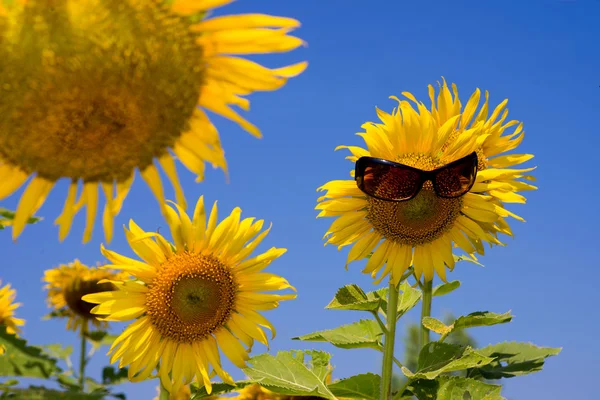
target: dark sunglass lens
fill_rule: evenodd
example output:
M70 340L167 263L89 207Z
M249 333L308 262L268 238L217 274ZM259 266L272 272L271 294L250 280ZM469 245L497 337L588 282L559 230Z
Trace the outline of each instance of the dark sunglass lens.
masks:
M370 195L389 200L404 200L413 196L419 189L420 178L418 172L405 168L383 164L375 162L367 162L362 179L359 183L360 188L365 192Z
M435 189L439 196L451 198L463 195L469 191L475 180L477 168L473 158L469 157L462 162L452 165L438 171L435 177Z

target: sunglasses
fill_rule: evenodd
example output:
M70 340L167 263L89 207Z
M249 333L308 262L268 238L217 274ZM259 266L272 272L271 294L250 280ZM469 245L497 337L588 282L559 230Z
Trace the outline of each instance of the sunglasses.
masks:
M477 156L474 152L469 155L432 171L426 171L391 161L372 157L361 157L356 161L355 170L355 179L359 189L369 196L382 200L398 202L410 200L418 194L426 181L432 181L434 192L441 198L457 198L467 193L472 187L475 182L478 162Z

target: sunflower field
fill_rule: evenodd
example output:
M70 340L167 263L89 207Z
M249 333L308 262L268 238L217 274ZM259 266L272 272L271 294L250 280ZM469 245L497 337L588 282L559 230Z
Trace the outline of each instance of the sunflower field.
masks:
M555 58L591 41L588 30L600 31L591 17L600 5L462 4L377 1L129 0L0 0L0 399L48 400L161 399L310 400L418 400L595 399L593 360L600 352L590 325L600 296L594 286L600 273L586 265L595 256L595 185L587 174L596 167L582 143L593 149L598 139L593 133L599 97L581 89L600 62L587 51L570 58Z

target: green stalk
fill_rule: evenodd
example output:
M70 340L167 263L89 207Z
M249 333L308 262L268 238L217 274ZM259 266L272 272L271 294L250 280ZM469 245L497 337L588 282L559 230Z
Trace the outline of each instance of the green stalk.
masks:
M422 322L425 317L429 317L431 314L432 296L432 292L433 282L429 281L424 284L422 290L423 295L422 300L421 326L421 338L420 347L421 349L430 342L430 331L423 326Z
M79 384L81 392L85 392L85 378L86 356L86 345L87 341L86 336L86 331L87 321L85 321L82 326L80 334L81 334L80 364L79 367Z
M394 346L397 317L397 307L399 294L398 289L390 280L388 298L386 324L387 322L387 332L385 332L385 338L383 359L381 389L380 396L380 400L389 400L391 397L391 387L393 370L394 354Z
M163 385L161 381L160 383L160 389L159 400L170 400L170 395L169 393Z

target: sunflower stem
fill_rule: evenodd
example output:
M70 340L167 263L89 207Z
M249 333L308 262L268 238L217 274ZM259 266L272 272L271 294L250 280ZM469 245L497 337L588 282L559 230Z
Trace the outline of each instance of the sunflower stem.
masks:
M372 314L378 323L381 329L384 334L387 334L387 328L385 324L382 320L381 318L376 311L373 311Z
M393 371L394 357L394 347L397 318L397 307L399 294L398 289L390 279L388 295L387 310L387 315L386 319L387 327L385 334L384 352L383 356L382 373L380 400L389 400L391 397L391 387Z
M166 388L163 385L161 380L160 383L160 389L159 400L168 400L170 399L170 395Z
M420 347L421 349L430 342L430 332L427 328L423 326L423 319L430 316L431 312L432 300L432 281L430 281L425 283L422 287L423 298L422 299L421 325L421 340Z
M85 322L82 326L80 334L81 334L81 346L79 372L79 384L81 392L85 392L85 378L86 356L86 346L87 342L86 333L86 325Z

